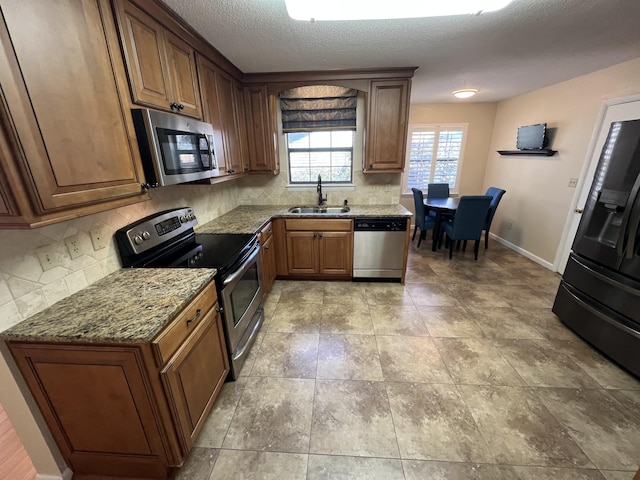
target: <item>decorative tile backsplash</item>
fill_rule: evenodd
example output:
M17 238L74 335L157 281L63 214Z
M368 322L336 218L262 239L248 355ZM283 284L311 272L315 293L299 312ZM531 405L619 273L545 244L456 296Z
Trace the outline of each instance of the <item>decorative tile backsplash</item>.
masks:
M250 176L217 185L187 185L166 187L151 191L152 200L32 230L0 230L0 332L120 268L120 262L112 236L116 230L143 217L167 209L188 206L193 207L201 224L208 222L242 204L265 205L315 204L317 200L316 188L287 188L286 173L276 176ZM350 204L398 204L400 195L400 174L365 175L361 172L354 172L354 187L325 187L324 191L328 196L328 205L341 205L346 198ZM34 251L41 246L50 246L60 264L44 272ZM83 255L72 260L63 239L78 234ZM108 247L94 251L89 232L98 228L109 238Z

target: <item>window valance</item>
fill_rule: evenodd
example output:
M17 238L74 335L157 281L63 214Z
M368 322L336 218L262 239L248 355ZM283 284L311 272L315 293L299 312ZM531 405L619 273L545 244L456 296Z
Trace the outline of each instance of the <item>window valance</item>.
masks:
M299 131L322 130L356 130L356 122L357 90L342 87L330 86L309 86L291 89L280 94L280 101L282 116L283 132L287 133Z

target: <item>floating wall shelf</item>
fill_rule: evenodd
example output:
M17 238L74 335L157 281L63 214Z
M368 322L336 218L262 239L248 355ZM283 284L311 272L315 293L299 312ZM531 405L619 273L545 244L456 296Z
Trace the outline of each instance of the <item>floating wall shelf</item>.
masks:
M497 151L500 155L509 156L509 155L514 156L518 155L537 156L554 156L557 152L556 150L546 149L540 149L538 150L499 150Z

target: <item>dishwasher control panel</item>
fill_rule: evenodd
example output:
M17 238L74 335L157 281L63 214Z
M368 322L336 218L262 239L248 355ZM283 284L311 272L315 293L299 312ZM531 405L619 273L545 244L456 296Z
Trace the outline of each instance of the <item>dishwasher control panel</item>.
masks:
M405 231L407 227L407 218L391 217L366 217L362 218L356 218L354 221L354 231Z

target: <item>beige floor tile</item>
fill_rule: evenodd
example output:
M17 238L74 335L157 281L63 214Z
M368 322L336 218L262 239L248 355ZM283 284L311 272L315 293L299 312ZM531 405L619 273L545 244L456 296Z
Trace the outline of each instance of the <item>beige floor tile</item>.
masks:
M252 376L286 377L293 378L315 378L316 374L319 336L318 334L267 333L264 337L251 372Z
M413 305L395 306L380 305L370 307L370 313L373 324L375 335L428 336L429 332L417 308Z
M248 354L245 351L244 355L246 355L246 359L240 369L238 376L241 377L250 375L252 369L258 352L259 352L262 341L267 330L263 325L260 330L257 334L255 339L253 343L249 348Z
M526 388L497 386L481 386L459 385L458 387L475 420L495 457L497 463L517 465L545 466L581 468L593 468L592 464L575 442L570 438L566 430L535 395Z
M373 326L368 304L366 303L357 302L353 303L333 304L322 304L322 316L320 329L321 333L361 334L368 335L373 335Z
M462 284L446 283L447 287L452 295L458 300L460 304L464 306L481 307L506 307L510 306L501 293L502 286L498 287L492 286L479 286L476 284Z
M367 283L362 285L364 285L367 302L370 306L381 305L414 305L413 300L404 286L396 283Z
M540 339L544 336L523 317L515 310L511 308L488 307L474 307L465 305L465 308L472 319L479 325L486 337L493 338L522 339Z
M640 391L636 390L610 390L609 393L612 396L629 411L636 418L640 418Z
M631 477L632 473L628 471L617 471L599 470L605 480L637 480L635 476L633 478Z
M398 448L392 419L384 383L380 382L317 380L310 447L310 453L334 455L399 458Z
M307 454L282 453L247 451L221 450L211 475L211 479L256 480L306 480Z
M320 334L318 353L317 378L332 379L367 380L378 381L383 380L383 375L376 343L375 336L359 335Z
M539 340L513 340L495 339L494 344L500 352L529 386L556 387L598 388L599 384L594 380L566 354L550 341L545 339Z
M485 335L479 326L467 312L463 307L420 307L419 312L426 325L429 332L432 337L462 337L479 338Z
M453 383L439 353L430 337L379 336L378 336L376 339L385 381L432 383Z
M309 304L279 303L276 308L272 319L267 329L268 333L319 333L321 321L321 305Z
M208 480L219 453L218 449L194 447L183 465L172 478L172 480Z
M405 284L418 283L431 283L438 280L436 274L430 266L425 262L415 262L414 261L415 265L408 265L407 271L405 275Z
M307 480L337 480L341 479L358 480L405 480L401 461L396 459L358 457L316 455L309 455L309 462Z
M433 384L401 383L386 382L388 396L401 455L402 459L436 460L461 462L492 462L493 458L472 417L455 385Z
M514 469L520 480L606 480L599 471L594 469L581 469L563 468L541 467L529 467L515 466Z
M530 308L551 308L553 304L553 298L549 299L547 295L541 295L540 290L526 285L504 285L500 287L502 296L505 302L511 307Z
M363 284L356 282L319 282L323 284L323 305L336 304L356 304L367 305L367 300Z
M640 390L640 380L636 377L630 374L607 359L596 350L588 344L580 339L572 341L552 340L550 341L557 349L570 357L578 366L603 387L609 389L619 389Z
M514 480L517 478L512 467L487 464L461 463L429 461L407 460L403 460L406 480Z
M542 388L535 390L536 394L557 419L566 427L570 435L596 466L601 469L636 471L640 465L640 419L628 410L620 407L619 403L604 390L555 388L556 389Z
M313 406L314 380L259 377L248 377L247 383L224 441L222 448L303 453L308 453L311 418Z
M324 292L322 286L317 284L317 282L293 281L283 285L278 302L278 303L299 304L307 303L314 304L320 304L323 302Z
M206 420L200 433L194 445L200 447L219 448L222 446L224 439L247 381L247 377L240 377L237 381L225 383L209 415Z
M422 306L458 306L458 301L444 285L432 284L428 284L409 284L406 288L414 303L419 308Z
M556 315L552 312L550 308L526 308L514 307L513 309L517 312L521 319L533 327L543 336L548 339L567 340L579 340L579 337L563 324Z
M435 344L452 378L459 384L486 385L501 385L520 386L526 384L500 353L490 340L486 339L458 338L434 338Z

